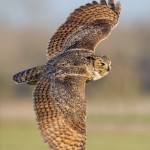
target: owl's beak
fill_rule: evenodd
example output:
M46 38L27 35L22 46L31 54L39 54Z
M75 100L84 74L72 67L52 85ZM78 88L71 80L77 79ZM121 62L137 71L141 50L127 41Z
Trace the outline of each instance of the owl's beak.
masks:
M108 66L107 72L108 70L110 72L112 67L110 63Z

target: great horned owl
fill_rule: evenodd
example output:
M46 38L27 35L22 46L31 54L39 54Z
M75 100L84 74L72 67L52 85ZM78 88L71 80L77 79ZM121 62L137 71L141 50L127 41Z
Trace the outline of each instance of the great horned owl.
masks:
M18 83L25 83L29 84L36 85L34 93L34 109L36 113L37 120L38 126L43 136L45 142L48 143L50 149L55 150L81 150L85 149L86 137L86 107L85 90L85 86L88 81L100 79L109 73L111 68L111 61L105 56L95 56L95 49L99 42L105 39L111 32L113 28L117 25L120 14L121 6L119 2L114 5L114 0L109 0L108 5L105 0L101 0L101 2L99 3L95 1L92 2L80 7L70 14L66 21L57 31L51 39L47 51L47 56L48 60L47 64L42 66L36 67L26 70L14 75L13 79Z

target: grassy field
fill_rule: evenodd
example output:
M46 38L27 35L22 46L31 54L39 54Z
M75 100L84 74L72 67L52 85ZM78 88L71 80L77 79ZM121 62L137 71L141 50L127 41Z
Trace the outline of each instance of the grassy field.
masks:
M99 113L89 113L87 120L88 130L87 144L86 149L89 150L150 150L150 115L146 113L141 114L133 113L127 113L129 114L123 113L122 115L110 113L106 114L107 113ZM26 117L25 116L19 119L14 117L15 118L11 118L7 117L1 117L0 136L0 149L3 150L48 150L47 145L44 144L40 135L37 129L33 116L29 116L28 115L29 119L22 119ZM27 114L31 113L26 110L26 106L25 104L23 109L22 107L22 113L25 109ZM18 113L17 116L24 114ZM6 108L7 111L7 107Z
M131 119L132 117L127 116L126 121L121 122L122 118L112 117L104 118L104 116L103 115L103 119L98 122L97 120L98 116L94 116L96 118L91 118L92 116L90 116L88 120L88 131L87 146L87 150L91 150L93 149L98 150L102 149L103 150L149 150L150 148L150 133L149 129L147 129L150 123L150 119L148 120L146 116L142 118L143 117L140 117L138 123L140 123L140 119L143 123L143 124L136 125L132 125ZM17 121L19 122L9 121L4 121L1 125L1 138L0 136L1 146L2 150L34 150L47 150L47 147L42 141L38 131L37 130L36 125L29 121L30 122L23 122ZM113 119L113 123L111 122Z

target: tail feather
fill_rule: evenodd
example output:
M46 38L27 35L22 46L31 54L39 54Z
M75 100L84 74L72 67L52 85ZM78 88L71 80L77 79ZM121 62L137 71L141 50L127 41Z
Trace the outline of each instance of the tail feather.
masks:
M38 82L42 73L46 70L46 66L44 65L42 66L36 67L26 70L23 71L18 73L13 76L13 80L17 82L18 83L26 83L30 85L33 85L37 83L35 82Z

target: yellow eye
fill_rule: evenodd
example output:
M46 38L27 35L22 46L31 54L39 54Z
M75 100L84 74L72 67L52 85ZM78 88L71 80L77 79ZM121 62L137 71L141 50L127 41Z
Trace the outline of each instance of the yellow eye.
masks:
M100 65L103 66L106 64L102 62L101 63L100 61Z

